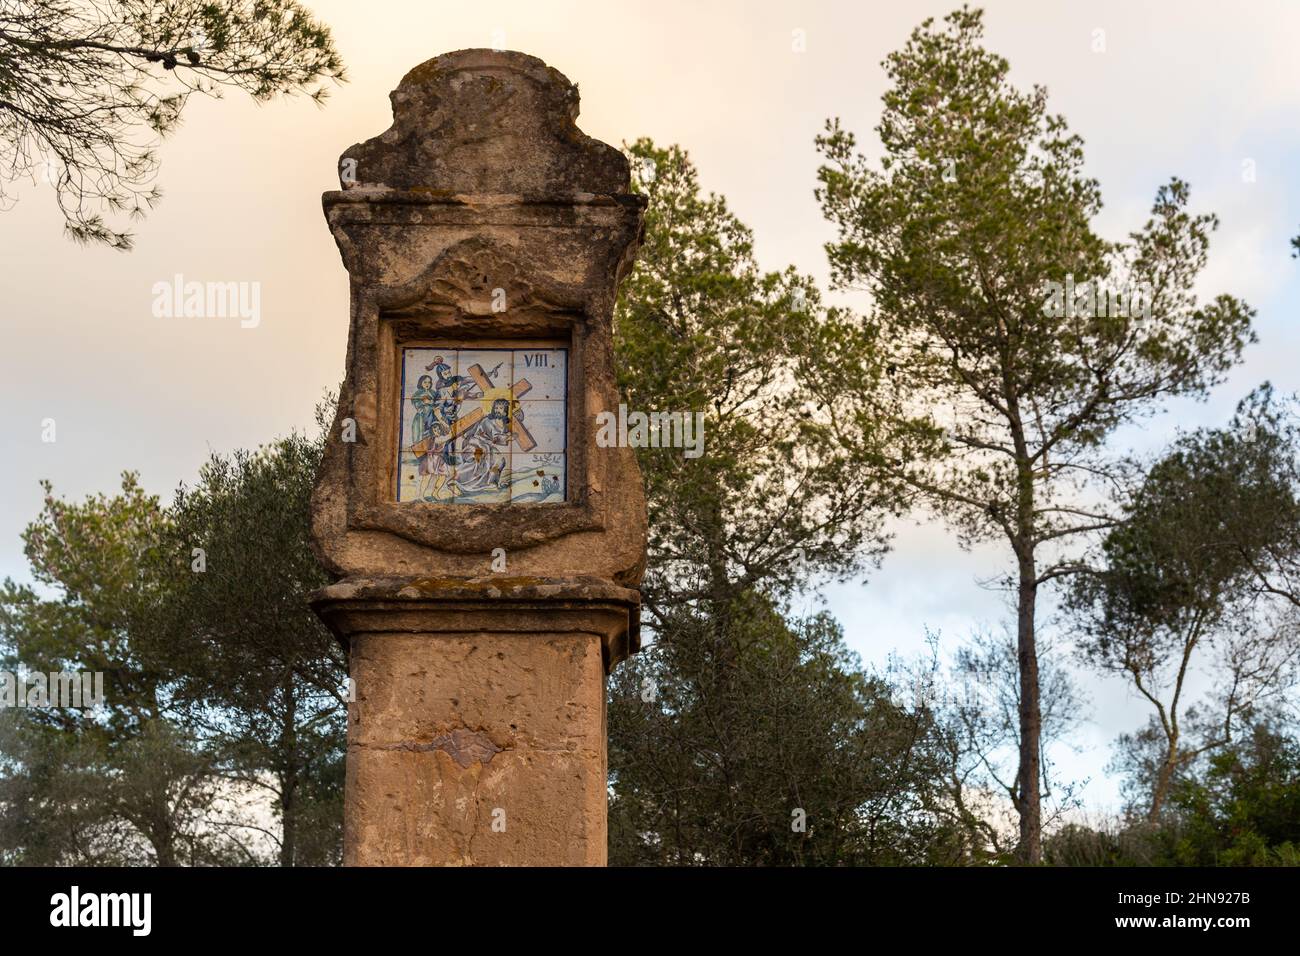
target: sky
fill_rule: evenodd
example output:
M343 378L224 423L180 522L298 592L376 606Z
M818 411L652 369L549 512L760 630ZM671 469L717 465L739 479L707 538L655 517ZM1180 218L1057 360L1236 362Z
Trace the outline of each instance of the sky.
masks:
M757 256L766 269L795 265L826 283L825 242L834 238L813 197L818 157L812 141L828 117L838 117L871 154L886 78L880 63L927 16L942 17L955 3L846 0L451 3L434 0L316 0L306 4L331 27L350 76L320 108L301 97L258 106L232 90L223 100L191 99L182 126L161 148L163 201L135 230L132 253L76 246L67 239L47 185L26 184L13 208L0 212L0 576L28 579L18 534L39 511L43 477L72 499L115 489L124 470L138 471L145 488L166 498L212 453L255 446L294 429L311 428L313 407L342 377L348 310L348 282L321 211L320 193L336 187L338 154L389 127L388 94L410 68L445 51L495 46L536 54L580 86L582 130L615 146L644 135L688 149L706 189L726 195L734 212L754 230ZM1289 257L1288 239L1300 229L1300 94L1294 45L1300 34L1300 2L988 0L985 44L1010 60L1014 83L1046 85L1052 105L1085 140L1088 172L1100 181L1106 205L1097 226L1113 240L1142 225L1158 186L1175 175L1191 183L1192 207L1220 216L1201 290L1240 295L1256 308L1259 343L1206 403L1182 403L1117 439L1117 447L1153 452L1181 428L1225 422L1235 402L1266 378L1283 391L1296 391L1300 265ZM870 664L922 650L927 626L950 648L977 627L999 628L1008 616L1002 597L978 583L1007 565L999 548L962 552L944 526L901 522L892 553L869 579L824 587L826 606L842 621L849 644ZM1091 704L1073 750L1053 754L1064 775L1088 781L1084 794L1093 808L1114 808L1119 792L1104 770L1115 735L1145 720L1145 711L1119 681L1083 678ZM247 329L236 319L158 318L152 311L154 286L179 274L190 280L259 283L262 321ZM47 418L56 422L55 442L42 441Z

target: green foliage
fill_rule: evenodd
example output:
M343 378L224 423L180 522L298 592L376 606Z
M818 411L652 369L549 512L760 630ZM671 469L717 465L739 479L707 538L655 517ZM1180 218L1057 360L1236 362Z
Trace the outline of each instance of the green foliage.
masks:
M886 94L879 132L885 151L879 170L856 150L856 138L833 121L818 142L828 162L820 171L819 199L840 237L826 247L838 285L869 289L876 309L857 323L845 322L839 347L851 365L880 364L885 376L862 375L863 389L849 389L843 422L887 421L894 453L867 461L951 516L968 538L1009 537L1032 544L1097 523L1053 501L1084 481L1090 468L1104 463L1099 445L1116 427L1154 409L1157 397L1201 393L1236 361L1249 338L1250 309L1228 296L1197 307L1190 288L1205 262L1214 216L1187 213L1188 188L1176 180L1159 190L1150 220L1125 243L1106 243L1089 224L1102 206L1097 182L1084 176L1082 143L1048 107L1044 88L1021 92L1009 84L1007 61L981 48L981 12L964 9L946 17L944 30L926 21L885 65L893 86ZM1067 274L1120 289L1152 286L1151 317L1054 315L1045 307L1047 282L1063 282Z
M343 66L328 29L292 0L36 0L6 6L0 14L0 153L7 179L31 176L40 168L54 187L67 232L76 240L130 249L131 237L105 221L104 212L140 217L161 195L153 183L158 168L157 141L176 127L191 93L219 96L225 87L240 89L259 101L303 91L319 103L325 98L324 80L343 81Z
M1103 671L1124 675L1154 710L1150 725L1121 739L1118 767L1126 776L1130 805L1145 804L1149 822L1157 821L1172 784L1192 760L1231 741L1240 718L1292 685L1300 645L1293 622L1270 597L1278 565L1293 562L1300 539L1296 430L1266 384L1242 402L1230 428L1201 429L1181 437L1149 470L1142 483L1123 504L1122 519L1102 542L1103 568L1075 579L1066 603L1079 636L1078 648L1085 662ZM1215 690L1199 711L1187 708L1188 676L1208 664L1216 673Z
M306 595L329 582L313 555L308 522L311 491L323 448L323 430L315 440L293 435L253 452L211 457L193 487L179 489L173 506L172 551L185 560L168 609L179 656L187 663L176 693L207 740L223 754L230 778L271 793L282 824L278 837L281 865L337 862L341 854L340 828L346 709L342 697L347 668L341 648L307 605ZM202 571L195 568L194 549L201 549Z
M825 614L788 622L781 613L791 595L820 579L849 574L883 551L880 521L888 501L849 467L849 455L834 449L810 399L808 376L829 375L817 345L824 316L814 284L793 270L762 272L754 261L751 234L717 195L701 195L695 170L682 150L641 140L629 148L649 202L643 247L618 302L615 331L619 382L631 410L700 411L705 415L704 452L696 459L672 449L642 449L638 456L646 484L650 523L649 564L643 593L655 644L614 673L610 690L611 861L624 864L775 865L915 862L925 856L925 829L933 825L922 804L924 717L892 702L887 685L865 676L842 642L838 626ZM797 813L806 814L806 831L793 829Z
M1078 579L1075 597L1099 604L1088 647L1091 654L1122 664L1125 634L1158 631L1177 637L1195 626L1210 631L1252 592L1257 570L1265 568L1273 554L1295 542L1300 526L1300 502L1297 498L1297 460L1294 427L1285 422L1266 385L1244 400L1232 425L1226 429L1201 429L1180 438L1146 474L1141 485L1123 505L1122 521L1106 535L1102 545L1104 571Z
M1145 820L1093 828L1076 824L1062 828L1045 842L1046 860L1060 866L1300 866L1300 746L1294 727L1270 718L1259 718L1229 744L1187 766L1171 792L1169 804L1158 826Z
M825 427L813 417L807 378L831 372L821 367L815 338L822 319L816 285L793 270L762 272L753 257L751 232L731 214L722 196L701 195L696 170L680 147L659 148L643 138L629 148L635 166L655 171L636 185L649 199L644 240L632 273L622 286L615 317L617 376L629 409L704 412L704 452L690 459L677 450L641 448L638 457L646 485L650 523L649 569L644 587L646 607L657 618L704 599L726 604L729 595L756 588L780 598L803 586L806 575L847 576L884 549L878 521L885 500L849 468L848 456L831 448Z
M2 716L0 794L0 858L28 864L104 864L210 862L226 858L230 847L204 823L217 798L215 755L191 738L174 693L179 676L168 654L163 614L170 560L165 544L170 523L157 498L146 494L130 473L116 496L96 495L79 504L57 499L48 483L42 512L24 533L24 545L38 590L6 581L0 592L0 655L6 671L71 671L104 673L105 706L101 709L22 708Z
M1047 836L1044 841L1044 862L1051 866L1093 867L1146 866L1157 865L1150 831L1143 828L1134 828L1103 826L1096 828L1077 823L1068 823Z
M323 447L323 433L314 439L292 434L254 452L238 451L229 456L212 455L193 486L179 488L172 507L169 545L181 570L172 608L178 626L199 621L182 636L206 659L197 670L218 680L230 701L262 699L287 674L337 699L345 676L344 656L336 641L307 605L305 595L330 582L314 556L308 521L311 492ZM204 696L218 690L205 685Z
M711 621L683 612L654 647L621 666L612 678L609 717L611 778L610 863L628 865L885 865L927 862L937 826L923 804L932 767L922 746L927 728L925 715L896 704L887 685L862 673L859 662L844 646L840 627L826 614L788 623L764 600L753 595L729 619L729 630L720 636Z
M292 435L256 452L213 457L193 488L181 488L171 509L141 490L134 475L125 476L121 494L71 503L56 498L48 486L43 512L23 536L35 586L6 582L0 593L0 657L6 669L104 672L106 703L102 709L26 708L0 713L0 860L32 864L187 865L267 862L260 833L277 845L282 866L339 862L345 721L340 699L345 672L341 650L306 606L305 594L326 582L308 547L308 500L323 441ZM271 814L249 807L260 793Z
M1229 295L1199 304L1192 287L1206 260L1214 216L1188 212L1189 188L1177 178L1158 190L1149 220L1123 243L1103 240L1090 225L1102 206L1099 185L1085 174L1082 142L1048 106L1045 88L1023 91L1010 84L1008 61L982 47L982 11L962 7L937 24L927 19L884 64L891 81L878 131L884 152L878 166L858 152L855 137L832 120L818 143L825 157L817 196L839 236L827 248L836 285L870 292L874 311L860 318L837 312L822 338L822 349L836 367L855 370L816 392L841 447L852 449L873 480L947 518L964 542L1005 540L1016 571L1005 582L1017 591L1021 764L1013 800L1021 811L1022 859L1037 861L1041 829L1039 696L1035 631L1038 587L1081 567L1068 548L1079 536L1107 528L1115 518L1098 502L1130 468L1104 444L1117 428L1151 413L1162 398L1201 394L1236 362L1250 337L1251 309ZM1054 299L1053 282L1098 285L1105 296L1067 303ZM1139 309L1112 296L1144 289Z
M96 495L79 504L58 499L46 481L42 513L23 533L24 550L36 586L54 597L43 597L32 587L6 580L0 591L0 635L8 664L39 671L76 670L105 673L106 694L116 702L107 718L107 733L135 733L146 720L161 718L169 713L171 676L158 652L163 641L159 615L165 590L169 559L164 546L169 522L156 497L144 493L135 474L124 474L120 493L114 496ZM40 711L46 719L76 726L88 721L76 712Z
M1170 852L1176 865L1222 865L1227 866L1300 865L1300 741L1266 724L1257 724L1235 745L1212 755L1203 774L1181 782L1170 799L1179 822Z

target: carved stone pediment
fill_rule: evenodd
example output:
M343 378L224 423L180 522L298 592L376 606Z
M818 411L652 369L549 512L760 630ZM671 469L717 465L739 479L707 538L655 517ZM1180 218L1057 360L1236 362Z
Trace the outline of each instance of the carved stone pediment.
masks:
M522 260L528 257L528 250L519 247L502 248L483 238L472 238L459 243L443 251L422 275L408 283L386 289L379 297L379 305L387 316L405 316L440 309L453 308L468 317L488 316L523 310L557 310L563 305L539 293L533 284L538 277L537 267Z
M525 197L562 195L572 193L617 194L629 192L629 164L619 151L582 133L577 127L578 91L564 76L538 59L520 53L485 50L464 50L439 56L411 70L391 95L394 120L387 132L346 150L340 170L344 188L379 188L428 191L444 195L509 194ZM354 161L354 175L348 176L349 161Z

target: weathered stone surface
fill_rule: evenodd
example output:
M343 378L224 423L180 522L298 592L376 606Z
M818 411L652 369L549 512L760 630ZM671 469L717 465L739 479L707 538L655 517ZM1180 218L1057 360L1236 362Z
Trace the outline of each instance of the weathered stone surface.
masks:
M629 175L627 159L617 150L582 133L576 126L579 104L578 90L561 74L536 57L514 52L464 50L439 56L412 69L391 95L394 123L388 131L346 151L343 158L356 160L356 188L423 190L446 196L462 194L511 194L549 198L568 193L627 194Z
M510 551L509 573L553 578L592 575L634 588L644 571L645 501L634 454L629 448L599 448L594 441L596 413L619 405L613 374L611 321L618 281L630 266L640 234L643 198L628 194L628 166L623 155L580 134L575 127L577 92L558 72L523 54L465 51L436 58L410 72L395 95L394 129L343 154L343 171L355 160L356 186L324 195L326 215L352 279L352 317L346 375L340 394L338 422L355 421L357 441L329 443L313 502L313 525L319 558L335 575L441 577L488 573L495 546ZM402 342L450 338L506 341L544 338L562 340L571 350L568 412L570 497L564 505L446 505L392 500L400 414L396 357ZM514 91L479 104L472 92L489 88ZM496 315L489 308L495 288L503 290L508 309ZM471 174L460 167L471 162L487 165ZM460 192L474 184L491 192Z
M587 634L354 634L351 670L358 690L350 710L344 859L351 865L603 865L606 857L605 800L604 672L599 637Z
M312 529L318 557L338 581L313 596L313 606L349 650L356 700L350 705L345 813L345 863L358 865L604 864L606 849L605 674L638 646L639 585L645 562L646 514L640 475L631 449L596 446L596 415L616 407L611 324L618 282L630 267L642 229L643 199L630 194L627 159L577 130L577 89L557 71L524 54L471 50L440 56L410 71L392 96L394 120L390 130L343 153L340 189L323 196L325 214L351 279L351 318L344 384L312 502ZM471 504L396 499L404 406L402 349L475 349L566 349L563 418L567 488L563 502Z
M598 637L607 670L639 648L639 593L595 578L565 579L520 579L502 575L467 579L349 578L316 592L312 599L316 612L342 638L358 632L407 634L426 630L442 633L488 629L501 635L549 632L580 632Z

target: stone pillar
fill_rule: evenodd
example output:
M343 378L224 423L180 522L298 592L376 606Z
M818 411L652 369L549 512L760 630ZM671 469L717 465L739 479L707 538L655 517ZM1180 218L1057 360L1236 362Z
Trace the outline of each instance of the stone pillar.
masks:
M630 448L598 447L596 415L620 404L613 377L611 319L618 282L632 264L645 201L630 194L627 158L577 129L578 90L536 57L472 49L440 56L411 70L391 96L395 121L388 131L343 153L340 190L323 195L325 213L352 281L346 379L313 499L313 530L318 556L337 581L313 596L313 606L348 650L355 700L349 705L344 862L350 865L602 865L606 859L605 676L638 646L639 582L644 567L646 520L641 478Z

